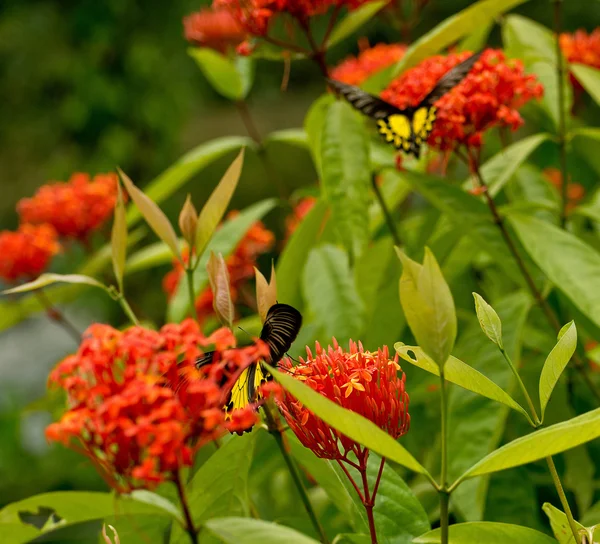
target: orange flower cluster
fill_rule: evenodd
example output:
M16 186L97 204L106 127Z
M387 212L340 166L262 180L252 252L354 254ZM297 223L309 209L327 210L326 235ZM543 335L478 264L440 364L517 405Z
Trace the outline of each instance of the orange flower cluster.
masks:
M585 189L580 183L573 183L569 178L569 184L567 188L567 198L568 196L567 210L571 210L585 197ZM563 180L561 171L556 168L547 168L542 171L544 176L560 193L562 190Z
M600 68L600 27L588 34L585 30L578 30L574 33L564 33L560 35L559 40L560 46L563 53L568 62L583 64L595 68ZM584 89L571 73L570 78L572 84L577 91L581 92Z
M82 240L86 240L92 231L96 230L111 216L116 202L118 178L115 174L98 174L92 180L89 174L83 173L74 173L68 182L55 182L42 186L32 198L25 198L19 201L17 208L21 222L39 224L46 223L52 225L60 236Z
M67 393L68 409L59 422L51 424L46 431L48 440L59 441L87 455L110 485L121 493L137 488L150 488L173 477L179 468L192 465L194 452L200 447L228 430L235 432L247 428L256 422L256 412L251 408L242 410L226 422L223 408L229 391L242 370L268 353L268 348L260 340L257 345L239 349L226 349L235 345L235 338L229 329L219 329L208 338L203 336L197 324L191 319L179 324L167 324L159 332L136 326L121 332L107 325L97 324L89 328L77 352L61 361L49 376L49 385L63 389ZM221 351L221 362L212 366L211 374L202 375L195 369L194 362L202 353L201 348L213 344Z
M299 200L297 204L295 205L291 214L285 219L286 239L290 237L297 228L304 218L310 211L318 200L310 195Z
M330 78L352 85L360 85L370 77L379 71L396 63L404 56L407 46L403 44L390 44L380 43L372 47L367 48L360 52L358 56L349 56L331 70Z
M267 229L261 221L256 221L241 240L232 254L226 259L230 280L230 291L233 302L237 300L240 288L245 281L254 276L254 269L258 256L270 250L274 244L275 238L273 233ZM163 289L169 298L173 296L177 289L180 281L184 275L184 268L178 260L173 260L173 270L166 274L163 280ZM200 320L214 314L213 303L213 294L211 289L208 287L197 295L195 306ZM234 218L239 212L234 210L227 215L228 219ZM190 256L184 252L183 258L186 263Z
M543 88L533 75L525 75L522 62L518 60L507 60L503 52L499 50L487 49L476 63L468 75L455 87L436 102L437 116L433 130L428 140L429 145L440 150L453 150L462 145L472 148L479 148L482 144L484 131L496 126L510 127L514 131L524 123L517 110L530 100L542 96ZM400 108L414 107L426 96L445 73L470 55L467 51L446 56L434 56L405 72L391 83L381 94L382 98Z
M229 11L206 8L192 14L183 18L184 31L185 39L191 43L198 46L211 48L221 52L226 53L230 47L236 47L246 39L246 32L237 20L236 20Z
M315 357L307 347L307 358L294 367L289 359L284 359L280 366L289 371L292 375L337 404L365 417L396 439L409 430L410 418L408 411L409 397L405 390L405 376L401 371L397 355L391 360L386 346L375 353L364 351L362 345L350 341L348 352L343 350L334 338L332 347L324 349L317 343ZM279 405L290 427L304 446L310 449L319 457L335 460L347 460L348 452L353 452L357 458L365 458L364 448L328 425L286 392Z
M52 257L59 252L60 248L56 232L52 226L45 224L40 225L22 224L17 231L4 231L0 232L0 272L0 278L9 282L13 282L19 279L31 280L38 276L48 265Z

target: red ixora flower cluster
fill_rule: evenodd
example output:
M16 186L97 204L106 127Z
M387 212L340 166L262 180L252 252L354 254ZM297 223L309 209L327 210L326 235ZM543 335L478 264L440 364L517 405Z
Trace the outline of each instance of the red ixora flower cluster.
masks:
M351 85L360 85L370 77L379 71L395 64L404 56L407 46L403 44L389 44L381 43L374 46L363 49L356 57L350 56L345 59L339 64L333 68L330 74L331 78Z
M569 184L567 188L567 195L568 201L567 206L567 210L571 210L585 197L585 188L580 183L573 183L569 178ZM562 174L560 170L556 168L547 168L542 171L544 176L559 192L562 192L563 180Z
M50 424L45 433L49 440L59 441L87 455L110 485L121 493L137 488L151 488L159 483L173 478L181 467L192 465L194 452L200 447L228 430L233 432L246 429L256 422L256 412L252 407L240 410L227 420L223 408L228 390L242 370L268 353L268 347L260 341L246 348L228 349L236 344L230 329L219 329L209 337L204 337L196 323L190 319L178 324L169 324L156 332L136 325L122 332L107 325L97 324L89 328L77 352L61 361L49 376L49 384L64 390L67 394L68 410L57 423ZM193 363L202 352L201 347L214 345L221 355L219 364L212 364L210 374L200 375Z
M256 221L238 244L234 251L226 260L230 281L230 291L233 302L238 300L241 288L245 281L254 276L254 269L259 255L268 251L273 247L275 239L274 234L266 228L261 221ZM184 275L184 268L178 260L173 260L173 270L166 275L163 280L163 289L169 297L173 296ZM214 314L212 291L208 285L205 290L198 294L195 305L200 321ZM228 214L228 220L238 216L239 211L233 211ZM189 255L184 252L183 258L187 262Z
M284 359L280 366L310 387L341 406L365 417L396 439L409 430L410 418L408 411L409 397L405 390L405 376L401 371L397 355L391 360L387 346L373 353L364 350L361 344L350 341L349 350L344 351L333 338L333 347L323 348L317 343L315 356L307 347L307 360L300 358L300 364L294 367L289 359ZM290 427L304 446L310 449L319 457L341 461L347 461L351 451L359 458L365 458L365 448L331 427L315 415L292 396L286 393L279 405Z
M117 196L118 179L115 173L99 174L92 179L88 173L74 173L67 182L53 182L39 188L33 197L20 200L16 207L22 223L47 224L52 225L60 236L86 241L91 233L101 227L113 212Z
M316 197L308 196L307 197L301 198L294 207L292 213L285 219L286 237L285 235L286 241L293 234L300 224L313 207L317 201Z
M517 109L533 98L540 98L543 94L543 88L533 75L525 74L522 62L518 60L508 60L501 50L487 49L473 67L468 75L455 87L436 102L437 116L433 130L428 140L429 145L442 151L453 150L462 145L468 148L478 148L482 145L484 132L493 127L508 127L515 131L524 123ZM414 107L426 96L445 73L470 55L468 51L444 56L433 56L405 72L391 83L381 94L382 98L400 108Z
M222 53L226 53L231 47L235 48L246 39L247 33L241 25L233 16L230 12L222 9L215 9L206 8L191 14L183 19L184 31L185 39L196 46L206 47L214 49Z
M583 30L578 30L573 33L564 33L560 35L559 40L561 49L568 62L583 64L595 68L600 68L600 28L597 28L589 34ZM582 91L583 88L571 73L570 79L576 90Z
M14 282L20 279L32 280L45 270L53 256L60 251L60 247L56 232L52 226L45 224L40 225L22 224L17 231L4 231L0 232L0 272L0 278L9 282Z

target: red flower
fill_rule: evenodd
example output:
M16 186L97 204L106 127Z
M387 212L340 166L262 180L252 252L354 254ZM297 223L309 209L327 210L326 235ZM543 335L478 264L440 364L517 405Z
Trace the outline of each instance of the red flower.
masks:
M585 189L581 184L572 182L569 177L569 184L567 188L567 196L568 198L567 209L571 210L582 200L585 195ZM555 168L547 168L543 170L544 177L560 192L562 192L563 179L561 171Z
M585 31L580 29L573 33L564 33L560 35L559 41L562 52L569 63L577 63L600 69L600 28L597 28L589 34ZM571 73L570 80L576 91L580 92L584 89Z
M294 207L292 213L285 219L286 237L286 241L290 237L313 207L317 200L316 197L308 196L299 200L298 202Z
M234 350L228 349L236 343L229 329L219 329L209 337L204 337L193 320L187 320L178 325L170 323L157 332L137 326L121 332L107 325L96 324L90 327L78 351L60 362L50 375L49 383L64 390L67 396L68 409L59 422L50 425L46 432L48 439L61 442L81 451L89 457L109 484L119 491L128 491L138 487L151 488L163 481L173 478L178 469L192 464L195 450L228 430L233 432L247 429L250 418L249 413L234 413L228 422L223 409L230 389L240 372L269 350L260 340L255 346ZM212 366L209 374L202 374L195 369L194 362L201 353L201 348L213 344L223 354L219 363Z
M29 224L22 224L17 231L4 231L0 232L0 272L0 278L8 282L12 282L21 278L29 280L36 277L45 270L53 256L61 250L57 238L56 232L52 226L44 224L38 226Z
M188 16L183 19L185 39L195 45L204 47L208 47L224 53L231 47L236 47L246 39L246 33L240 24L228 11L205 8Z
M381 43L372 47L362 50L357 57L349 56L331 70L330 78L352 85L360 85L375 73L396 63L402 58L407 48L405 44L387 44Z
M89 236L91 232L99 228L110 217L113 212L117 196L117 187L118 179L116 174L98 174L92 179L87 173L74 173L68 182L54 182L40 187L32 198L25 198L19 201L17 208L21 221L36 224L47 223L53 226L59 235L84 240Z
M238 244L234 252L226 259L230 280L230 289L232 300L237 301L239 290L243 283L254 276L254 269L259 255L270 250L274 243L274 236L272 232L266 229L262 221L256 221ZM184 274L184 268L178 260L173 260L173 270L166 274L163 280L163 289L170 298L174 294ZM196 310L201 319L214 314L213 305L213 295L209 286L196 296ZM234 210L228 214L229 220L240 213ZM189 257L184 253L183 257L186 262Z
M307 348L307 358L294 367L289 359L284 359L280 365L289 371L292 375L337 404L365 417L392 436L397 439L408 431L410 420L408 412L409 397L405 390L405 377L397 361L398 357L390 359L387 346L375 353L364 351L362 345L351 342L349 350L345 352L334 339L333 347L323 349L316 343L316 356ZM365 448L331 427L311 412L287 392L279 405L290 427L304 446L310 449L319 457L336 460L347 460L348 453L352 452L359 458L365 458Z
M517 110L530 100L542 96L544 90L533 75L525 75L522 62L518 60L507 60L503 52L499 50L488 49L482 55L470 72L459 84L436 102L437 116L433 130L428 140L429 145L440 150L452 150L461 145L478 148L482 145L484 131L496 126L505 126L515 130L522 125L523 121ZM447 71L468 57L470 53L465 52L446 56L435 56L408 70L390 84L381 94L382 98L400 108L416 106L427 94Z

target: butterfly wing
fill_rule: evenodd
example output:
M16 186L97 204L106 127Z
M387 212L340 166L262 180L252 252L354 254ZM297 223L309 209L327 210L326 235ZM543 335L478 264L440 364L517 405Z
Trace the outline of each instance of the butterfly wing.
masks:
M205 353L201 356L195 361L195 366L198 370L205 366L206 366L213 363L215 351L210 351Z
M279 303L270 307L261 332L260 339L268 344L270 352L270 364L277 364L289 349L296 338L300 329L302 322L302 317L299 311L288 305Z
M480 57L483 51L479 51L455 66L446 73L437 83L430 93L422 100L417 109L422 106L431 106L445 94L449 92L454 87L464 79L475 63Z

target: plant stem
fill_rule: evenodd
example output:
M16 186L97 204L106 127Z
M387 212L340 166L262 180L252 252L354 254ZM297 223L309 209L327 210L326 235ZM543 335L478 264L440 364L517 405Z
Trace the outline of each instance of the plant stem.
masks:
M195 299L194 280L194 269L190 267L191 268L186 268L186 274L188 289L188 293L190 301L191 312L196 321L199 322L199 318L196 307L195 303L196 297Z
M376 180L376 176L373 175L371 178L372 184L373 189L378 201L385 218L388 228L396 246L401 246L402 244L401 240L394 222L390 211L386 204L382 193L378 185Z
M504 358L507 362L516 379L521 390L527 402L533 421L530 421L533 427L538 427L541 423L532 400L517 370L511 359L503 348L499 348Z
M473 173L484 190L483 194L492 215L495 223L499 229L506 244L524 278L529 289L537 303L546 317L550 325L558 335L561 326L554 312L535 284L509 233L497 208L487 185L482 176L477 163L475 160L467 161ZM582 361L576 353L573 357L574 364L581 377L597 401L600 401L600 393L589 376L586 367Z
M359 473L360 471L363 487L363 503L367 515L369 526L371 540L371 544L377 544L377 539L375 523L373 514L373 510L375 494L370 495L367 474L367 464L369 451L366 448L363 453L359 458L360 464ZM383 463L380 466L380 475L383 468Z
M126 299L122 293L117 293L116 298L122 308L124 312L132 323L136 326L140 325L139 321L136 316Z
M34 291L41 304L44 308L49 318L61 326L73 339L78 346L82 335L78 330L65 316L59 309L55 307L42 289Z
M565 92L564 81L565 77L564 58L560 46L561 16L561 8L562 0L553 0L554 8L554 27L556 47L557 65L556 73L558 80L558 105L559 109L558 116L558 136L559 154L562 182L561 192L562 202L560 221L561 227L565 228L568 212L568 187L569 183L567 167L567 153L565 103Z
M189 507L185 490L180 477L179 472L176 472L174 478L174 482L177 488L178 495L180 500L186 522L184 528L184 529L188 534L191 540L192 544L198 544L198 530L195 528Z
M242 99L235 102L237 109L249 135L256 143L258 146L262 146L262 141L261 136L254 121L246 101Z
M563 508L569 523L570 528L574 538L575 543L578 544L581 542L574 519L557 471L553 459L549 455L546 459L552 478L560 499Z
M303 504L315 530L320 537L322 544L329 544L329 540L325 532L318 519L308 496L307 491L302 481L301 475L285 443L279 420L274 417L269 406L265 403L263 407L269 432L274 438L279 448L303 503Z
M440 365L440 394L441 416L441 479L439 491L440 509L441 544L448 544L449 509L449 492L447 488L447 395L445 377L443 365Z

